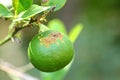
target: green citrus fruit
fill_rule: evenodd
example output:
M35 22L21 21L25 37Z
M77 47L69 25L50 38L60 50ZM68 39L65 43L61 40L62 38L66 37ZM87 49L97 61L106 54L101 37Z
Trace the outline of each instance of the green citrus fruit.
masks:
M29 44L28 51L28 55L31 62L36 68L42 71L47 72L51 72L56 71L64 67L71 61L73 57L73 53L74 53L72 44L69 39L66 35L57 31L49 30L48 31L42 32L39 34L38 34L34 37L33 38Z

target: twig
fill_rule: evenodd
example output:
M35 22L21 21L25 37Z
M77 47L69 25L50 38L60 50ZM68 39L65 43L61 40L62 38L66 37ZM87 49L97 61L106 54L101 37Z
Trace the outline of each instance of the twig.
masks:
M0 41L0 46L9 41L9 39L10 41L12 37L16 35L15 34L19 31L25 27L16 27L15 22L12 22L10 26L9 25L9 30L8 34L5 38Z
M53 7L41 16L40 15L37 19L37 22L45 21L46 23L46 19L45 18L52 12L53 12L56 7L57 6L53 6Z
M19 68L22 72L26 72L29 71L29 70L34 68L31 63L29 63Z
M14 31L9 33L8 34L5 38L0 41L0 47L2 45L11 39L19 30L23 29L24 28L20 28L16 27Z
M20 72L22 71L16 70L18 69L14 66L2 60L0 60L0 69L5 72L9 74L11 74L16 76L22 79L23 80L38 80L38 79L27 74ZM12 67L11 68L11 66L12 66ZM39 80L40 80L40 79L39 78Z
M47 15L54 11L55 7L56 6L53 7L48 11L42 15L34 19L32 17L28 24L22 27L15 27L16 25L16 21L13 20L13 21L9 27L9 31L7 36L3 39L0 41L0 46L7 42L8 41L14 36L15 36L16 33L22 29L26 27L28 27L32 25L32 23L36 22L37 24L40 23L42 22L40 21L46 21L46 19L45 19Z
M10 40L11 36L9 35L7 36L3 39L0 41L0 46L4 44L5 43Z

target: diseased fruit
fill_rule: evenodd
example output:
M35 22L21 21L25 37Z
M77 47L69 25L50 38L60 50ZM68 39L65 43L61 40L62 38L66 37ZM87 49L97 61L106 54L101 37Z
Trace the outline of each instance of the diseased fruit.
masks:
M29 44L28 51L28 55L31 62L36 68L42 71L47 72L51 72L56 71L64 67L72 60L74 51L73 48L72 44L69 39L66 35L57 31L49 30L48 31L42 32L39 34L38 34L34 37L33 38Z

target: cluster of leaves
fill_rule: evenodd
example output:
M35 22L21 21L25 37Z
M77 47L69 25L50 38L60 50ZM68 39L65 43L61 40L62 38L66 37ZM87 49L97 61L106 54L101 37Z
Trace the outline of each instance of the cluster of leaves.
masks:
M12 5L11 9L9 9L3 5L1 3L0 6L0 17L6 18L12 21L12 22L9 27L8 36L6 37L1 41L0 40L0 45L4 44L6 42L12 38L17 32L25 27L32 26L37 24L38 26L39 22L41 25L43 21L45 21L46 16L52 11L53 11L54 8L55 10L56 11L63 7L66 1L66 0L59 1L57 0L40 0L40 5L33 4L33 0L12 0Z
M53 6L57 7L56 8L55 11L56 11L63 7L66 1L67 0L58 1L60 0L42 0L40 1L40 5L33 4L33 0L12 0L12 7L13 8L9 9L3 5L1 3L0 6L0 17L11 18L11 19L16 18L20 18L20 20L25 20L23 19L31 18L31 17L36 15L36 14L40 13L49 9Z

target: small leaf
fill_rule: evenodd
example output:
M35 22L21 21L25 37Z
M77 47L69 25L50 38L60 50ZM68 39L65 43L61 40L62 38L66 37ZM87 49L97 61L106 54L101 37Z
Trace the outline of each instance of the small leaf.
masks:
M73 28L70 32L69 35L70 40L73 42L75 42L75 41L79 35L83 28L83 25L82 24L78 24L74 27Z
M12 17L13 15L11 11L4 6L5 5L0 4L0 17L5 17L9 18L7 17Z
M55 10L56 11L60 9L65 5L66 1L67 0L42 0L41 3L41 5L46 6L55 6L56 7Z
M58 19L54 19L52 20L48 23L48 27L52 30L54 30L62 32L66 34L67 33L65 27L65 26L62 21L61 21Z
M13 6L16 14L20 14L19 13L24 11L28 9L29 7L30 9L31 4L32 6L33 0L13 0Z
M25 10L23 6L21 5L19 0L13 0L12 4L15 12L15 16L16 15Z
M22 16L21 18L26 19L31 17L35 15L44 11L45 11L51 7L45 7L37 5L33 4L35 5L33 5L27 10L26 11Z

